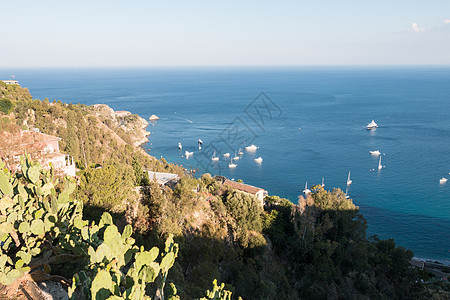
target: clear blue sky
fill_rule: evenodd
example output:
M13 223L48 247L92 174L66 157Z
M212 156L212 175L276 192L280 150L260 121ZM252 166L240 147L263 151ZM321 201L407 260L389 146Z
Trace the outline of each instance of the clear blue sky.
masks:
M21 67L116 66L194 66L287 65L450 65L450 1L421 0L335 1L223 1L205 0L163 1L16 1L2 1L0 8L0 68Z

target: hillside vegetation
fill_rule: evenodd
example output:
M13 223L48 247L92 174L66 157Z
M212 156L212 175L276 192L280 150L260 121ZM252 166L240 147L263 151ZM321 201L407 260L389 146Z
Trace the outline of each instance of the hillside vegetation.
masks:
M11 232L28 233L21 224L26 221L16 217L2 237L11 241L2 253L10 272L13 266L24 274L30 270L23 270L50 250L50 257L59 253L77 255L77 261L62 268L43 268L43 272L52 278L71 281L71 289L89 297L102 293L100 299L105 299L113 294L124 298L125 291L150 295L176 295L182 299L196 299L206 296L205 291L216 291L223 297L241 296L245 299L385 299L444 298L448 286L445 282L436 291L430 289L430 274L411 267L409 261L414 254L410 251L396 246L393 240L382 240L366 236L366 222L356 206L338 189L327 191L320 186L313 187L311 196L299 198L297 205L275 196L266 197L264 207L259 206L252 196L223 186L208 174L203 174L198 180L185 172L182 167L167 163L164 159L157 160L135 146L137 139L123 128L134 128L137 117L126 114L124 119L112 119L111 114L98 114L98 107L33 100L27 91L17 86L1 86L2 97L10 100L14 108L1 117L0 130L14 133L22 129L37 127L43 132L61 137L61 151L74 156L79 170L79 186L66 186L64 181L59 181L43 195L32 191L31 185L44 185L57 179L44 179L51 175L39 170L39 179L30 179L28 174L11 174L5 167L2 172L12 188L0 184L0 197L14 207L21 207L20 197L25 197L44 210L36 219L42 219L45 225L46 212L67 188L71 198L64 198L78 217L69 218L65 236L55 231L50 223L42 236L30 228L35 249L31 260L16 263L23 255L13 243ZM181 178L175 188L162 187L143 175L142 169L177 173ZM113 256L102 248L117 247L118 254L127 258L123 261L112 261ZM7 206L0 217L9 221L11 212ZM101 279L108 288L100 290L94 287ZM123 281L114 276L115 269L125 276ZM158 256L157 264L147 268L144 264L154 261ZM227 284L223 286L212 285L214 279ZM143 269L152 280L142 279ZM168 254L171 258L169 263L163 260ZM19 184L29 187L23 191ZM8 286L12 281L1 281ZM140 258L147 257L143 265ZM48 250L48 243L55 246Z

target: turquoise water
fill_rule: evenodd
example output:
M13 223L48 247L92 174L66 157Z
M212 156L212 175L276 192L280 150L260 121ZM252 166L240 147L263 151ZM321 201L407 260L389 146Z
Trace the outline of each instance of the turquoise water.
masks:
M324 68L260 68L146 69L0 70L1 77L6 79L13 73L24 87L28 87L35 98L46 98L85 104L105 103L117 110L128 110L145 118L155 113L161 119L148 129L151 133L150 142L144 145L156 157L164 156L167 160L192 168L237 179L266 189L270 194L286 197L295 203L307 180L309 186L320 183L324 176L326 188L339 187L345 191L347 175L350 170L353 182L348 193L368 221L368 232L384 238L393 237L398 244L413 250L417 257L450 260L450 181L445 185L438 184L441 177L450 177L450 68ZM252 143L260 147L255 153L245 151L235 170L227 167L229 161L220 157L219 163L213 164L210 159L214 148L218 154L234 151ZM370 156L368 150L382 151L383 170L377 171L378 158ZM364 126L373 119L380 125L376 131L368 131ZM185 150L194 151L193 156L188 159L182 157ZM202 150L198 150L197 141L200 137L204 143ZM260 156L264 159L260 166L253 159ZM178 141L183 144L183 151L177 150Z

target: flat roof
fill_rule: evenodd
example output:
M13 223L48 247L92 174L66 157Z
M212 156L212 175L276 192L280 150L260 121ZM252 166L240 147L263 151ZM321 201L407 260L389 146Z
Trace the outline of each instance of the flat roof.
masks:
M177 174L167 173L155 172L151 171L147 171L149 176L149 178L152 182L156 176L156 179L157 183L163 185L170 181L174 180L175 179L179 179L179 177Z

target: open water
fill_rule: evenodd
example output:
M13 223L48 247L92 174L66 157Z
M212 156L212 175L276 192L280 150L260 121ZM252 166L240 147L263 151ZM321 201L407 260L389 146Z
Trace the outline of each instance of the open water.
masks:
M324 176L326 189L337 187L345 191L348 171L353 181L347 192L368 221L368 234L377 234L382 238L394 238L397 244L412 249L417 257L450 260L450 183L439 184L440 177L450 177L450 68L408 67L315 67L299 68L180 68L128 69L36 69L0 70L1 79L8 79L12 73L23 87L28 87L34 98L86 104L106 103L116 110L128 110L147 119L154 113L161 119L147 128L151 132L150 143L143 145L151 154L199 171L223 175L266 189L272 195L278 195L296 202L307 181L309 186L321 183ZM234 170L228 168L229 160L220 155L226 152L232 153L253 143L260 148L255 152L245 151ZM368 150L381 150L383 168L378 172L378 158L370 155ZM378 130L368 130L364 127L373 119L379 124ZM217 164L210 161L214 151L221 158ZM195 152L187 160L184 156L184 150ZM198 150L197 139L203 139L203 148ZM262 157L263 161L260 165L253 161L257 157ZM184 147L181 152L177 146L180 141Z

